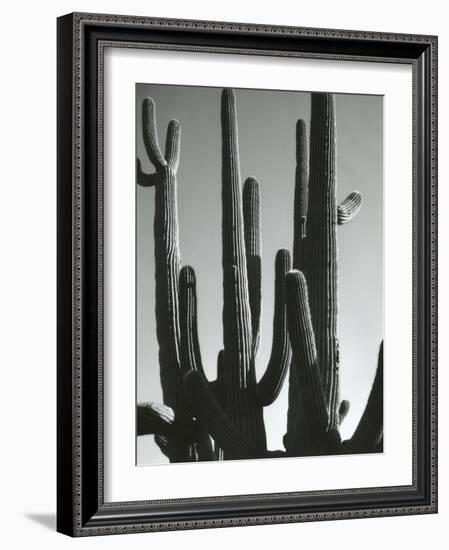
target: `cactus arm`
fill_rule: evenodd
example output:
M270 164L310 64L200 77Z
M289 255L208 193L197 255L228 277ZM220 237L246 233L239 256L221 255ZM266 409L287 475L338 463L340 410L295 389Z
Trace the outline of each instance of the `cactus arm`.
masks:
M228 304L225 303L224 310L226 314L223 319L224 331L224 353L223 357L224 365L224 382L230 392L236 392L240 389L247 389L250 383L249 376L249 372L251 353L250 326L250 322L248 317L244 315L244 307L240 292L242 288L239 270L235 265L228 269L224 269L224 277L227 282L227 288Z
M217 359L217 381L221 383L223 382L224 372L224 349L221 349L218 354Z
M346 417L349 411L350 407L350 402L347 400L342 400L340 404L338 413L339 415L339 425L341 425L341 424Z
M285 448L290 456L300 456L300 422L304 415L301 402L297 391L298 383L296 369L293 364L294 358L293 356L292 358L289 371L288 392L287 426L287 430L283 437L283 443Z
M244 229L242 196L240 178L236 100L234 90L224 89L222 93L221 112L222 144L222 254L223 276L223 340L224 346L223 367L223 386L224 398L223 407L229 421L242 436L259 448L265 447L266 441L262 409L256 402L254 392L256 381L255 370L252 352L252 337L251 312L249 300ZM233 458L233 452L229 453L223 448L225 458Z
M177 208L177 185L176 172L179 160L180 138L180 124L176 121L171 121L167 129L166 148L167 160L163 155L159 146L156 127L156 108L153 98L145 98L142 107L142 119L143 141L149 159L154 165L156 174L142 181L150 184L153 177L155 186L154 243L155 265L155 298L156 332L158 342L160 375L164 404L176 410L182 410L185 399L183 392L180 359L180 344L178 290L180 265ZM192 460L195 452L195 441L188 441L178 433L176 437L163 435L154 437L162 451L167 454L171 462Z
M260 338L261 295L261 239L260 216L260 207L259 184L255 178L250 177L245 180L243 191L243 210L246 262L248 285L248 291L251 315L252 331L252 350L253 358L257 354Z
M137 405L137 436L150 434L170 436L177 435L181 435L188 438L188 434L192 434L194 429L194 420L189 416L173 409L163 404L155 403L141 403Z
M217 375L216 379L210 382L210 388L214 396L218 403L222 406L224 397L223 379L224 357L224 350L220 350L220 351L217 357Z
M255 399L256 378L252 350L253 341L252 337L251 312L249 299L245 243L242 196L240 178L236 100L234 91L230 89L223 89L221 103L222 154L222 256L223 278L223 341L224 345L223 364L223 408L229 421L243 437L252 442L258 448L266 448L266 439L262 408ZM229 457L224 449L224 459Z
M151 187L157 184L158 178L157 174L155 173L148 174L143 171L140 159L137 159L136 164L136 176L137 184L143 187Z
M281 249L276 255L275 268L275 300L273 322L273 340L270 358L265 373L256 386L257 398L260 405L266 406L271 404L277 397L282 387L291 357L291 350L288 332L286 306L285 283L285 277L291 268L291 261L289 251Z
M154 101L152 98L146 98L143 103L142 113L143 131L143 140L146 151L149 158L157 170L167 166L167 163L160 149L158 141L156 126L156 109Z
M305 273L308 286L311 314L317 350L317 354L327 402L329 408L331 427L335 429L338 425L338 358L336 337L337 331L337 247L336 230L337 216L336 193L336 138L335 115L335 98L333 94L325 93L312 93L311 109L310 156L310 172L307 219L307 229Z
M184 266L180 271L179 284L179 305L180 327L180 346L181 368L182 373L184 374L190 371L198 371L205 377L201 357L198 335L197 322L197 309L196 280L195 273L192 267L188 266ZM211 440L203 425L198 425L194 439L194 444L190 450L192 454L192 460L214 460L214 454ZM188 403L184 403L184 407L188 409Z
M251 446L257 447L259 454L261 449L266 449L266 437L263 419L263 409L257 402L255 398L255 374L253 382L249 377L252 373L246 369L245 353L251 353L250 324L250 318L244 315L244 308L239 291L242 287L240 280L240 274L237 266L232 266L229 270L224 269L224 278L228 284L229 303L224 309L228 316L224 318L224 323L223 386L224 395L223 408L228 420L229 424L233 426L244 440L251 442ZM223 449L225 459L232 458L243 458L244 454L235 454L234 450L229 450L217 440L219 446Z
M307 147L307 128L304 120L298 119L296 126L296 162L294 200L293 255L293 269L304 272L305 268L306 222L308 202L309 158ZM296 370L293 364L294 358L292 358L290 366L288 398L287 431L283 439L285 448L294 454L298 454L298 426L304 414L301 401L296 390L298 384Z
M199 370L204 374L202 363L198 336L197 321L196 277L193 268L189 266L185 266L180 270L179 285L179 307L180 329L181 368L184 374L190 370Z
M198 422L189 415L181 411L176 411L164 404L150 403L142 403L137 406L137 436L153 434L156 442L163 454L172 461L187 461L214 460L211 439L202 429Z
M375 451L381 445L383 436L383 341L379 350L378 361L375 378L371 389L365 409L354 433L351 438L343 443L343 447L349 450L360 452Z
M237 381L240 388L248 388L251 383L251 349L252 345L251 322L251 315L249 302L246 265L242 201L240 179L237 119L235 94L233 90L224 89L222 95L221 115L222 119L222 217L223 264L224 292L223 321L225 356L231 355L233 359L226 362L227 367L224 379L233 377L233 384ZM234 324L236 331L230 324Z
M306 124L304 120L298 119L296 129L296 162L295 183L294 206L294 229L293 252L293 269L304 270L304 240L306 236L306 223L308 196L308 169L308 153L307 149Z
M357 214L360 210L363 202L363 198L360 192L354 191L348 195L344 201L338 206L337 211L337 221L338 225L343 225L351 221Z
M226 268L234 264L238 269L241 277L243 275L246 282L246 266L244 232L240 177L239 155L238 150L238 135L236 105L235 92L230 89L224 89L222 95L221 113L222 129L222 178L223 182L222 189L223 227L223 264Z
M307 454L317 451L325 437L329 422L328 411L320 373L317 363L317 352L309 305L307 287L304 275L298 271L291 271L286 277L287 312L293 357L292 366L295 370L295 378L297 386L294 390L298 395L302 414L292 418L298 425L292 425L288 427L289 432L296 430L297 434L287 433L286 443L293 441L298 437L301 454Z
M208 383L202 374L197 371L190 371L184 377L184 385L191 405L192 411L220 448L225 451L227 458L259 458L264 451L263 449L259 450L249 443L235 427L230 421L227 416L214 397L211 391Z
M156 114L154 102L150 97L144 101L143 115L144 139L149 157L155 165L159 179L155 189L155 207L154 228L155 250L156 309L156 329L159 346L159 357L164 403L176 408L182 399L182 380L180 374L180 363L179 350L180 344L179 323L178 290L180 265L176 187L176 159L179 155L180 127L176 121L171 121L167 134L167 152L171 152L170 166L163 157L158 145L155 118Z
M290 271L286 277L287 313L293 353L297 367L298 387L303 402L311 421L324 431L328 425L328 411L317 361L317 352L309 305L307 286L304 275L298 271Z
M178 168L180 155L180 145L181 127L179 121L175 120L171 120L168 126L166 140L165 159L168 167L175 172Z

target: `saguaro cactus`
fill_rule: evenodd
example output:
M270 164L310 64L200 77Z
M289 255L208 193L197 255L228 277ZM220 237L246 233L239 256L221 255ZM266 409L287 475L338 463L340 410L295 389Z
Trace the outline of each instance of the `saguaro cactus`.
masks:
M290 376L288 427L284 442L289 455L333 453L362 447L366 451L377 450L382 434L382 384L383 352L379 353L378 371L365 412L351 441L342 446L338 426L348 412L349 404L346 400L339 403L339 353L337 335L338 305L337 294L338 271L337 266L337 225L350 221L361 207L362 198L359 192L353 192L337 208L336 195L336 142L335 99L333 94L312 93L311 108L310 155L310 178L307 178L306 134L304 121L298 121L297 142L297 172L295 198L294 270L287 275L286 282L288 322L293 354Z
M156 208L154 226L156 273L156 314L160 369L164 405L146 404L138 407L138 433L153 433L161 449L172 461L253 458L275 456L378 451L382 445L383 347L379 353L377 372L364 413L352 437L342 443L338 427L350 408L347 401L339 401L339 353L337 335L337 226L349 222L361 208L362 196L355 190L337 207L335 167L336 148L335 97L331 94L312 94L310 156L307 151L306 124L300 119L296 125L297 159L294 211L293 271L289 251L282 249L277 252L275 263L275 297L271 356L263 376L257 382L255 366L260 337L261 293L261 258L260 193L258 181L250 176L241 187L235 93L225 88L221 101L222 153L222 258L223 280L223 349L218 353L216 381L210 382L205 377L198 338L196 281L193 267L180 267L176 196L176 174L179 158L180 125L175 120L169 124L165 155L159 149L156 132L154 102L148 97L143 106L144 143L147 153L156 170L155 174L144 174L138 161L138 184L156 187ZM279 394L290 364L289 402L285 451L267 451L263 411ZM216 444L213 452L209 435Z
M287 330L284 281L291 266L289 253L282 249L276 256L275 303L272 353L264 375L258 384L256 380L255 363L259 339L261 291L261 266L260 207L259 186L257 180L251 177L245 181L242 198L240 175L236 103L234 90L225 89L222 94L221 113L222 135L222 256L223 278L223 334L224 350L220 352L217 384L219 391L214 395L199 370L192 369L185 379L186 386L193 412L207 428L218 445L223 450L224 458L243 458L257 454L261 456L266 454L266 437L263 419L263 406L272 403L280 391L290 360L290 347Z
M154 223L156 303L156 326L159 349L159 358L160 374L164 403L179 415L184 414L186 404L183 387L180 353L179 306L179 289L180 259L178 237L177 196L176 192L177 182L176 176L179 162L181 126L177 120L170 121L167 132L165 151L165 156L159 146L156 128L155 103L150 97L143 101L142 111L143 137L146 152L155 169L155 174L144 174L139 161L137 167L138 183L143 186L155 186L155 212ZM196 441L188 441L185 437L177 438L168 433L164 436L160 433L157 441L163 452L173 461L197 460L204 458L209 459L213 453L207 433L198 433ZM141 409L140 415L148 416L148 410Z
M207 434L199 429L203 425L216 442L216 457L237 458L266 455L266 438L263 417L263 407L273 402L279 393L289 365L291 353L288 337L284 289L285 275L291 268L289 252L282 250L277 253L276 262L274 327L272 352L265 373L260 382L256 382L255 363L259 337L261 289L260 199L258 181L249 177L241 190L235 93L231 90L224 90L222 96L222 196L223 212L222 231L223 253L223 350L218 354L218 379L210 383L205 379L198 339L195 272L190 266L180 267L176 196L176 173L179 157L180 126L176 120L169 124L165 157L160 151L156 131L154 101L149 98L144 101L142 116L146 151L156 170L155 174L144 174L138 161L138 184L156 187L154 224L156 277L156 314L160 369L164 403L170 410L160 406L140 406L138 410L139 425L145 433L156 432L156 439L163 452L173 461L211 459L211 450L206 443ZM189 429L193 439L187 441L176 427L182 425L177 419L184 418L186 410L201 421L192 423L196 430Z

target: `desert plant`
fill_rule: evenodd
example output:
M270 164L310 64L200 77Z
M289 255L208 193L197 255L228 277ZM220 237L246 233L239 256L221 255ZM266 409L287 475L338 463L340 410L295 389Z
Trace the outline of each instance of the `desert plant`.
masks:
M335 96L328 93L312 93L311 108L310 156L307 155L305 123L301 119L297 125L297 162L295 194L294 270L286 276L287 307L289 332L293 350L293 358L290 371L288 425L284 443L288 454L293 456L362 450L366 452L377 450L381 443L383 426L382 415L382 385L383 351L379 351L378 370L365 411L351 440L341 443L339 426L349 410L349 401L339 399L339 349L337 335L338 307L337 292L338 275L337 258L337 226L349 222L358 212L362 203L361 193L352 192L339 207L336 200L336 141ZM308 177L308 159L310 159L310 176Z
M222 140L222 258L223 280L223 348L217 356L217 380L207 382L202 364L197 327L197 303L195 273L191 266L180 267L176 202L176 173L179 157L180 126L175 120L169 123L165 156L161 152L157 141L154 102L149 98L144 101L142 114L145 149L156 170L155 175L144 174L138 161L138 184L156 188L154 229L156 272L156 314L160 369L164 405L145 404L138 407L139 433L154 433L158 444L171 461L250 458L380 450L382 443L382 347L379 354L378 369L365 411L352 438L342 443L338 426L348 411L349 402L339 400L339 359L337 333L337 250L336 227L351 220L360 209L362 197L355 191L338 207L336 201L335 156L335 100L333 95L313 93L310 141L310 178L305 123L301 119L297 125L297 161L294 210L293 272L289 252L282 249L277 252L275 264L275 299L272 352L264 374L257 382L255 365L260 336L261 290L261 248L259 184L254 177L247 178L241 190L236 105L234 90L225 89L222 93L221 114ZM289 403L285 451L267 451L262 408L271 404L279 394L290 364ZM213 452L209 435L216 444Z
M275 263L275 302L273 326L273 341L270 359L261 381L256 381L255 363L258 346L261 304L261 253L259 184L255 178L245 179L242 198L239 161L237 119L235 94L233 90L225 89L222 94L221 113L222 137L222 257L223 279L223 337L224 347L218 358L219 368L215 394L203 376L203 371L190 364L185 365L189 371L185 378L185 386L193 412L200 420L224 452L224 458L241 458L247 455L236 444L230 448L226 442L221 446L222 433L235 430L247 447L251 447L260 456L266 453L266 437L263 416L263 407L272 403L279 393L289 364L291 354L288 336L285 303L285 275L291 269L290 256L287 250L278 250ZM181 324L181 341L189 339L198 330L183 320ZM194 356L199 358L200 354L198 348ZM192 301L195 295L193 291L189 297Z
M288 368L291 354L287 330L284 287L285 275L291 267L289 252L281 250L277 253L276 264L274 327L272 352L264 377L256 384L255 363L259 333L261 292L260 241L260 204L258 184L254 178L248 178L245 182L242 202L238 147L237 119L234 91L224 90L222 100L223 160L222 164L223 244L223 334L224 348L218 355L218 379L211 383L207 382L203 370L197 332L195 274L190 266L180 267L176 190L176 173L179 160L180 124L171 120L167 133L165 157L160 150L156 130L155 103L150 97L143 102L142 117L145 149L156 171L152 175L144 173L138 160L137 176L140 186L155 186L155 214L154 225L156 280L156 318L161 382L165 407L152 405L138 406L138 424L145 433L155 433L158 444L171 461L211 459L211 448L207 443L208 435L200 429L204 422L196 422L197 430L189 428L190 440L176 426L186 426L185 419L189 411L203 418L202 410L195 410L204 402L214 401L214 407L223 407L222 418L251 443L260 455L266 452L266 438L263 420L263 407L272 403L279 393ZM239 458L246 455L235 447L224 452L224 458ZM209 431L216 442L222 438L209 427ZM222 457L221 446L217 445L214 457ZM197 399L197 391L207 393L206 397Z
M155 214L154 218L156 325L159 354L160 375L164 404L170 409L173 419L186 416L186 405L183 387L183 375L180 356L179 305L179 289L180 259L178 239L177 194L177 172L179 161L181 128L177 119L169 122L164 155L159 146L156 128L155 103L150 97L143 102L142 111L143 139L146 152L155 169L155 174L145 174L139 160L137 164L137 182L144 187L155 186ZM156 440L162 451L172 462L207 459L213 458L212 443L207 433L200 429L195 430L196 438L186 438L181 430L175 433L169 428L165 433L156 433ZM156 416L160 416L160 426L170 426L174 422L167 422L167 409L162 407L158 408L138 407L138 422L141 426L148 425L148 421Z

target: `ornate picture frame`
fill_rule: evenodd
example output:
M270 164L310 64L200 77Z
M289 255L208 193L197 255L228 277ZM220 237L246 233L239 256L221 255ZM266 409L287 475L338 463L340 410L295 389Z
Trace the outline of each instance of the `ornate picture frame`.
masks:
M80 536L277 523L428 513L437 513L437 37L431 36L257 25L248 24L75 13L58 18L58 445L58 483L57 530L71 536ZM105 498L105 458L110 449L105 443L105 397L108 391L104 342L105 282L108 277L104 261L106 232L109 225L105 225L104 134L107 112L104 107L106 48L133 51L149 50L175 52L190 52L269 59L274 64L282 59L292 59L407 67L411 70L411 118L412 140L410 162L412 257L409 269L411 274L410 323L412 339L410 343L411 457L411 483L306 490L266 491L217 494L205 487L201 496L190 496L178 486L176 497L158 497L150 484L144 499L126 498L118 501ZM135 365L123 365L132 372Z

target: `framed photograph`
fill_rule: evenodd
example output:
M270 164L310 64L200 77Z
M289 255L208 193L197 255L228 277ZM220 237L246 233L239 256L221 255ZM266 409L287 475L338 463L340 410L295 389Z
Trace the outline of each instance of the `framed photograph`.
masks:
M437 37L78 13L58 18L58 532L78 536L426 513L437 512Z

